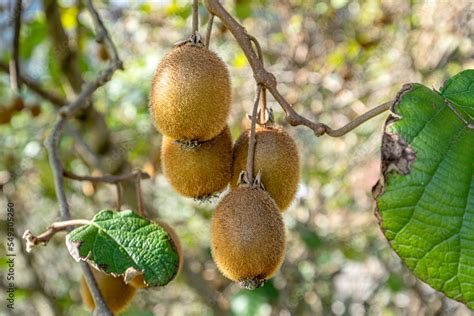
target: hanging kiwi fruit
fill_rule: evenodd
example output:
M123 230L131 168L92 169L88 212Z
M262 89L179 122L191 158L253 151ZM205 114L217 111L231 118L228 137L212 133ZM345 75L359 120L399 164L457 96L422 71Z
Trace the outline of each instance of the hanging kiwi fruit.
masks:
M228 69L222 60L213 52L201 45L186 42L174 47L163 59L156 70L153 78L150 96L150 111L156 127L162 134L177 140L185 140L206 141L215 137L224 129L231 105L231 84Z
M162 169L164 174L174 189L182 195L199 199L212 196L215 193L223 190L227 185L230 179L232 167L232 141L229 128L226 126L224 130L216 137L209 141L201 143L195 147L190 147L169 137L163 137L161 158L162 164Z
M117 313L125 309L135 295L136 289L132 286L125 283L122 277L115 277L111 275L103 273L92 267L91 268L92 272L105 303L113 313ZM80 294L85 305L93 311L95 308L95 303L90 291L90 290L84 277L82 277L80 281Z
M212 218L211 227L211 249L213 258L217 266L224 276L245 288L252 289L259 287L278 271L284 259L285 247L285 229L281 214L276 204L267 192L259 188L240 186L224 197L218 205Z
M275 201L279 208L283 211L290 205L296 194L300 177L300 166L298 150L294 140L280 127L271 124L257 126L255 135L256 139L254 162L254 171L261 171L261 180L265 188ZM233 189L237 188L239 176L242 170L246 169L250 130L247 130L239 137L234 146L233 151L233 166L231 182L231 186Z
M297 148L292 138L282 129L274 125L271 109L267 111L265 88L260 86L254 108L252 126L258 122L255 135L256 146L249 152L250 129L243 133L233 147L231 135L227 122L231 104L231 83L227 67L215 53L207 49L201 41L199 34L193 30L193 34L189 39L179 43L163 58L155 72L152 83L149 106L154 125L163 136L161 151L161 161L163 173L175 191L182 195L199 199L210 197L226 188L230 180L233 189L220 201L212 218L211 229L211 248L214 261L225 277L248 289L254 289L260 286L280 269L284 259L286 241L284 225L281 212L287 208L296 194L300 173L300 166ZM146 287L142 276L137 276L129 283L136 288ZM256 121L258 102L260 95L262 99L260 120ZM253 166L247 168L247 157L254 153ZM252 172L246 169L257 171L260 175L254 180ZM172 229L168 228L170 235L174 236Z

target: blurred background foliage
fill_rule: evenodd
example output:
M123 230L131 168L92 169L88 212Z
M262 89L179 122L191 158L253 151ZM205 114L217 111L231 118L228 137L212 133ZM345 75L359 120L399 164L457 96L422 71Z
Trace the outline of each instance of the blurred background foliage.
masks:
M296 138L302 159L302 178L297 198L292 206L284 215L288 240L286 260L280 272L262 288L252 292L245 291L230 283L218 272L210 256L209 225L215 203L198 203L175 194L160 172L160 136L153 127L148 112L147 103L153 70L172 44L189 36L191 20L191 1L171 0L141 1L112 0L95 3L125 62L125 70L117 72L111 82L95 92L92 106L69 124L60 147L65 168L79 174L117 174L140 167L154 176L142 183L147 209L153 218L161 218L175 228L185 248L185 266L179 277L165 288L140 291L124 315L207 315L229 313L238 315L470 315L468 309L461 304L445 298L414 278L402 265L380 232L373 214L371 188L379 178L379 150L384 114L340 138L316 137L305 127L289 128L275 100L268 98L278 120ZM469 0L454 1L336 0L327 1L277 0L223 0L225 6L262 44L267 68L277 76L282 93L298 111L311 119L339 127L372 107L392 99L405 82L420 82L438 89L444 80L463 69L474 68L474 3ZM16 231L20 237L26 228L39 233L59 217L52 176L43 142L55 119L57 107L24 86L21 93L25 105L13 110L16 97L10 89L9 78L3 66L0 76L0 147L1 225L5 228L6 196L15 203ZM82 82L90 80L107 65L108 53L96 40L91 18L82 0L24 0L20 50L22 72L48 90L67 100L72 100ZM45 247L37 248L26 257L19 237L16 241L16 315L88 315L79 295L80 268L68 254L63 237L58 235ZM229 122L235 139L244 128L246 114L252 106L255 90L253 76L245 57L227 29L216 19L211 46L229 66L233 83L233 108ZM116 207L115 186L65 181L73 218L91 218L98 210ZM0 0L0 60L5 66L10 58L12 0ZM205 32L208 12L200 6L201 33ZM59 20L45 14L44 6L57 8ZM60 40L54 34L60 21L67 37ZM126 200L128 208L136 208L131 194ZM2 260L0 267L3 275L7 267ZM0 313L6 315L3 302ZM69 70L74 65L80 72Z

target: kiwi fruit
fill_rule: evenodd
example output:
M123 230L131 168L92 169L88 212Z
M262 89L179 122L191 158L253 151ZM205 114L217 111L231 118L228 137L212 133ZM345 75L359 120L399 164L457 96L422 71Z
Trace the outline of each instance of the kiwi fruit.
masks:
M179 256L179 263L178 267L177 272L175 275L175 279L180 272L182 267L183 259L183 249L179 239L176 233L172 227L168 224L164 222L161 220L156 220L154 221L158 224L168 233ZM144 288L148 287L144 280L144 279L143 275L138 275L132 280L131 280L129 284L137 289Z
M180 143L169 137L163 137L161 159L163 172L174 189L182 195L199 199L209 197L215 193L223 190L227 185L230 179L232 167L232 140L229 128L227 126L217 137L209 141L201 143L196 148L188 147Z
M232 191L222 199L213 215L211 223L211 249L213 258L217 266L224 276L231 280L248 289L253 289L262 285L264 281L272 277L279 269L284 259L285 247L285 229L281 213L274 201L267 192L259 188L253 188L240 185L236 190Z
M100 291L105 302L113 313L117 313L125 309L125 308L132 299L136 291L134 287L125 283L122 277L115 277L111 275L103 273L92 267L90 268L98 285ZM82 277L80 281L80 293L83 301L91 310L95 310L95 303L90 291L90 290L84 277Z
M254 161L254 173L261 172L261 181L266 189L279 207L283 212L290 205L296 194L300 177L300 166L298 150L294 141L282 128L275 126L257 126L256 131L256 137ZM240 173L246 169L248 147L250 131L248 129L239 137L234 146L233 151L233 162L231 184L232 189L237 188Z
M213 52L204 47L188 44L184 44L175 47L163 58L155 72L150 95L150 110L156 127L164 135L179 140L189 140L204 141L212 139L224 129L231 105L231 86L229 74L226 66L220 58Z

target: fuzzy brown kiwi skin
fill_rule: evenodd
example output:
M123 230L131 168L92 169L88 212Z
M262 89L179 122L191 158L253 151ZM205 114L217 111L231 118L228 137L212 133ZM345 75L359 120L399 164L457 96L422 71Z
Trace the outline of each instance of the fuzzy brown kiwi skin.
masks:
M211 223L211 249L213 258L217 266L224 276L240 285L249 289L253 289L260 286L278 271L284 259L285 249L285 230L281 213L274 201L267 192L259 188L241 186L232 191L222 199L213 215Z
M113 313L117 313L125 309L134 296L136 289L133 287L125 283L122 277L116 277L103 273L92 267L91 270L97 283L103 298L108 307L110 308ZM94 310L95 308L95 303L84 277L81 277L80 284L80 293L84 303L88 306L89 309Z
M182 269L183 258L184 260L183 249L181 243L175 231L170 225L158 219L154 221L163 228L170 237L173 244L174 248L178 254L179 258L179 262L177 270L174 277L175 279ZM148 287L144 280L143 275L140 275L131 280L129 284L135 288L140 289Z
M212 139L224 129L231 106L231 83L228 69L221 59L213 52L204 47L185 44L173 48L161 61L154 75L149 104L155 127L164 135L179 140L191 140L204 141Z
M266 189L274 199L281 211L286 210L295 197L300 179L300 161L297 147L294 141L282 128L275 126L258 126L256 129L256 140L254 164L255 173L261 170L261 181ZM231 184L232 190L238 186L238 181L241 171L246 170L246 166L249 136L249 130L243 132L234 145L233 150L233 162Z
M161 157L163 173L176 191L185 196L196 198L201 198L211 196L215 193L223 190L229 182L231 176L232 166L232 140L229 128L227 127L215 139L202 143L197 148L187 148L168 137L163 137Z

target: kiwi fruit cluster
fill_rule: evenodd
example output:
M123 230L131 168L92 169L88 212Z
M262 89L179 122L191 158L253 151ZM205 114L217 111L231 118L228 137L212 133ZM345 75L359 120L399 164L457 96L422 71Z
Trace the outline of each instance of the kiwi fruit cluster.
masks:
M176 46L165 56L156 69L152 82L149 106L151 115L156 128L164 136L162 144L162 164L163 172L175 190L181 194L190 197L200 199L209 197L225 188L230 180L232 164L232 141L227 121L231 105L231 85L229 73L226 65L216 54L199 43L190 41Z
M214 261L224 276L245 288L252 289L259 287L279 270L284 260L285 248L285 229L281 213L288 208L295 196L299 180L300 166L298 151L293 139L270 119L256 128L255 142L254 171L260 175L256 181L248 182L253 176L241 177L246 170L250 130L244 131L233 145L231 134L226 122L229 114L231 101L231 86L227 67L217 55L198 43L189 41L173 48L160 63L154 74L150 96L150 113L156 128L163 136L161 152L162 170L172 187L181 195L201 199L211 196L229 187L229 192L219 201L211 221L211 250Z

